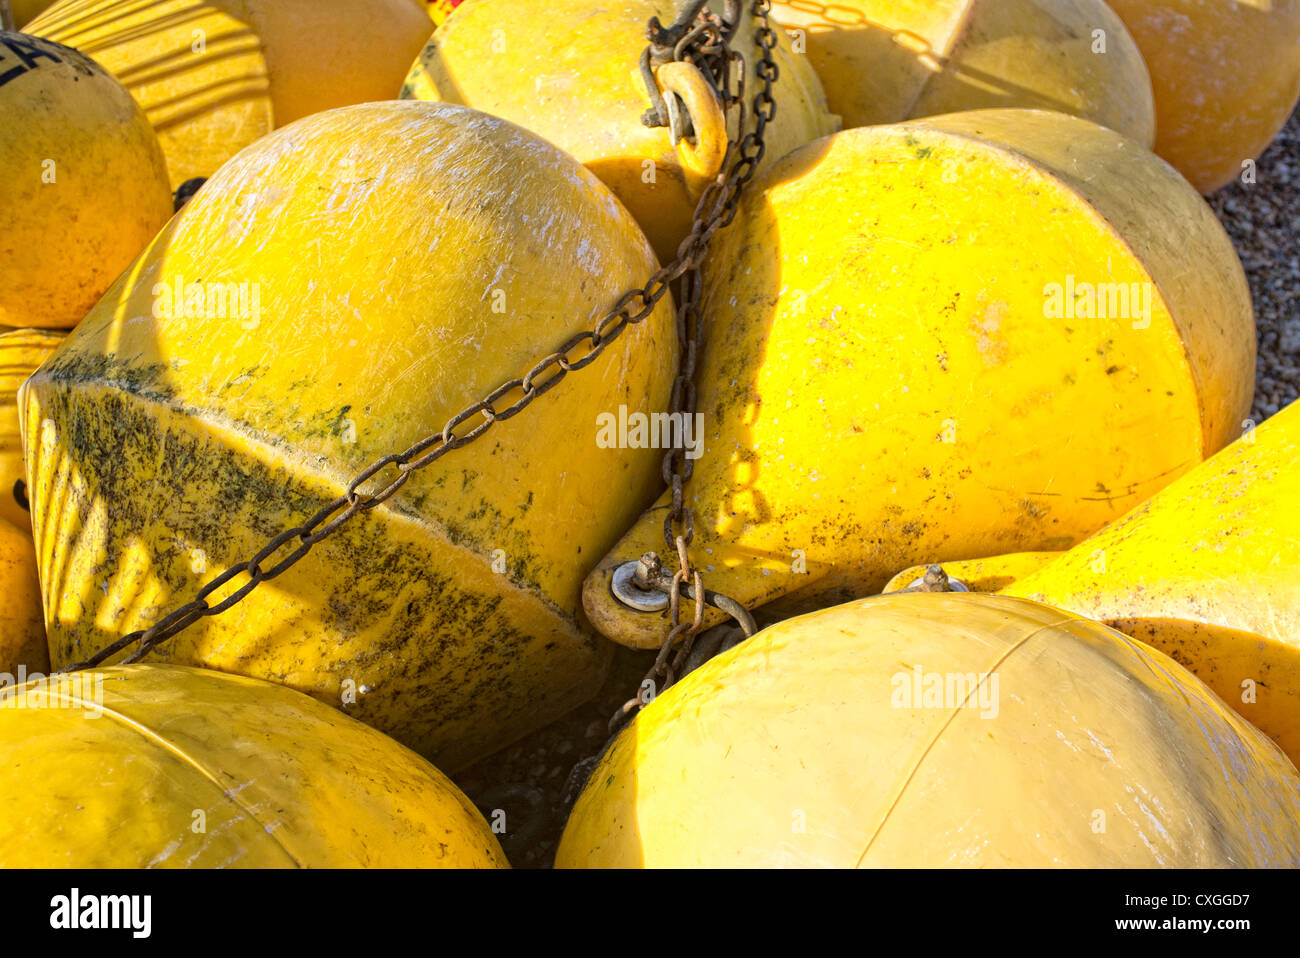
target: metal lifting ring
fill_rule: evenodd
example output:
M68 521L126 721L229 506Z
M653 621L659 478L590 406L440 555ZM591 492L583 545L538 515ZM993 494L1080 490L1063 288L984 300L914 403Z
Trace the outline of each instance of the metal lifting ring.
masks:
M946 583L947 587L946 591L953 592L971 592L970 588L965 584L959 580L953 578L949 578ZM912 581L907 588L912 589L925 584L925 577L923 576Z
M615 569L611 582L611 593L623 604L638 611L649 612L661 611L669 606L669 593L674 576L662 568L657 553L648 553L640 559L622 563ZM757 626L751 614L737 601L727 596L704 588L704 603L734 618L748 638L757 632ZM694 601L694 586L685 581L679 588L679 595ZM643 582L651 587L646 589Z
M639 562L634 560L620 564L615 570L611 582L611 592L623 604L638 611L647 612L661 611L669 606L669 597L666 593L656 590L645 590L636 583L636 574Z

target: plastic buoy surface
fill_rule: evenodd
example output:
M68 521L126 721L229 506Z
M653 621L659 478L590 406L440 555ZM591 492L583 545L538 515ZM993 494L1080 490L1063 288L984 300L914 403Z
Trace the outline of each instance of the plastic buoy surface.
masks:
M132 98L112 76L77 50L21 33L0 31L0 188L0 327L66 328L75 325L167 221L172 208L164 160L153 131Z
M1300 98L1300 0L1108 0L1136 40L1149 67L1154 90L1157 120L1156 150L1202 192L1209 193L1243 175L1251 160L1261 155L1281 129Z
M62 348L23 388L22 405L35 528L56 664L80 661L115 637L148 624L341 494L364 467L442 430L453 416L587 329L656 270L653 252L633 220L603 184L559 149L513 124L460 106L390 100L317 114L276 132L242 153L207 182ZM648 317L488 435L416 472L386 505L359 514L288 571L221 615L202 619L157 651L175 661L267 678L313 693L452 769L489 753L584 701L599 686L611 650L578 620L582 578L659 489L660 450L599 445L598 416L624 409L643 414L665 408L678 359L669 297ZM401 475L391 464L360 489L375 493ZM476 412L453 432L460 438L484 419ZM499 400L500 412L523 396L517 389Z
M152 0L61 0L28 26L29 32L79 48L113 73L138 101L159 136L173 189L192 177L209 177L227 159L276 127L329 108L395 97L407 67L430 33L429 20L408 0Z
M674 21L681 5L673 0L629 0L615 5L584 0L552 0L540 12L533 0L466 0L435 33L411 69L402 96L464 104L519 123L567 150L608 185L641 224L662 262L670 262L689 230L701 183L690 176L691 143L685 138L674 148L668 129L645 127L640 120L650 101L637 63L647 43L646 24L656 15L665 26ZM804 57L793 52L787 35L773 22L779 40L774 55L779 74L772 93L777 104L774 121L767 126L764 166L795 148L840 127L827 110L820 83ZM745 113L748 132L754 125L753 94L758 90L755 20L748 4L731 44L748 63ZM711 138L725 144L728 130L714 130ZM737 134L737 111L731 111L732 135ZM722 14L723 0L712 0L711 9Z
M1062 111L1108 126L1150 147L1155 139L1155 112L1150 79L1134 39L1102 0L797 0L773 0L773 16L801 39L821 80L830 109L841 116L845 127L867 126L965 110L991 108L1036 108Z
M691 673L642 710L596 767L571 816L557 852L557 867L936 867L1295 866L1300 863L1300 775L1273 743L1234 713L1198 679L1165 655L1102 625L1026 600L974 594L903 594L867 599L778 623Z
M56 676L0 690L0 747L7 758L0 772L0 868L272 867L504 867L506 860L486 822L465 796L434 766L381 734L295 691L242 677L177 666L132 665Z
M704 309L712 324L700 362L698 457L684 495L695 516L691 554L709 587L752 609L785 596L798 611L877 592L898 569L920 562L1067 548L1135 506L1235 438L1253 397L1255 334L1249 291L1232 245L1211 210L1175 171L1137 144L1105 128L1055 112L977 111L892 126L848 130L794 152L754 185L708 263ZM584 607L601 632L628 646L658 647L665 633L665 616L629 610L610 593L612 570L650 550L665 551L663 497L588 577Z
M942 563L944 571L976 591L1028 597L1102 621L1165 652L1191 670L1244 717L1273 737L1294 761L1300 762L1300 586L1294 577L1300 555L1292 544L1300 535L1300 520L1288 505L1300 491L1300 408L1293 404L1120 519L1067 552L1004 555L975 560ZM905 587L925 570L919 566L898 573L882 591L889 592Z
M9 676L11 685L21 666L30 671L49 672L48 648L42 613L41 597L34 551L27 532L0 517L0 674Z
M1002 587L1003 593L1037 599L1107 623L1158 648L1188 667L1244 716L1273 737L1295 761L1300 762L1300 564L1300 516L1293 505L1300 497L1300 405L1293 404L1128 514L1058 558Z
M20 503L20 497L25 498L26 477L17 402L17 391L21 385L64 339L65 334L58 331L24 329L0 332L0 517L23 529L30 529L30 513Z

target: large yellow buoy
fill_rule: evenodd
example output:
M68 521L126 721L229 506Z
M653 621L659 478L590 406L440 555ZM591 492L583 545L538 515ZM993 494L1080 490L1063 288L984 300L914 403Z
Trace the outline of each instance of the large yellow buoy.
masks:
M167 220L173 210L164 161L157 141L143 114L118 82L79 51L20 33L0 31L0 198L0 326L62 328L74 326Z
M1134 39L1102 0L781 0L773 0L773 14L805 49L821 80L830 109L841 116L845 127L866 126L964 110L988 108L1036 108L1063 111L1108 126L1150 147L1155 139L1155 112L1150 79Z
M17 392L22 383L62 341L65 336L63 332L34 329L0 331L0 517L24 529L30 529L30 515L21 502L25 497L25 469L17 404Z
M252 679L185 667L137 665L59 675L0 690L0 748L7 758L0 771L0 868L276 867L504 867L507 861L487 824L466 797L435 767L385 736L297 692Z
M1300 866L1300 775L1280 751L1174 660L1117 632L1038 603L989 595L903 595L862 600L779 623L711 661L659 696L620 734L595 770L573 810L557 852L557 867L1105 867Z
M49 660L35 556L31 540L26 531L0 517L0 675L15 676L21 667L30 671L49 672Z
M1094 618L1155 646L1193 671L1237 711L1275 739L1294 761L1300 764L1300 580L1300 513L1292 506L1300 496L1300 405L1293 404L1123 517L1059 557L1028 564L1015 555L984 560L985 570L1000 568L1005 576L968 577L962 564L944 564L945 571L975 589L995 587L1004 594L1032 598Z
M192 177L210 177L224 161L274 128L328 108L395 97L411 60L430 34L429 20L408 0L151 0L61 0L28 26L28 31L79 48L118 77L144 109L162 144L173 188Z
M596 324L626 291L642 286L656 269L653 252L632 219L604 185L561 150L513 124L460 106L390 100L320 113L274 133L232 160L205 185L20 394L34 524L56 665L81 660L116 636L148 624L340 494L365 466L441 431L454 415ZM666 407L677 360L671 301L667 298L590 363L548 388L556 363L535 374L536 401L473 443L412 474L393 500L357 516L295 566L222 615L203 619L158 650L170 660L272 679L311 692L452 769L480 757L585 701L601 682L611 649L579 621L582 577L659 489L659 451L600 445L596 417L621 407L644 414ZM402 475L390 464L360 488L375 493ZM452 432L462 438L485 419L476 411ZM499 412L525 397L517 387L496 402Z
M1253 393L1255 332L1248 288L1230 241L1207 204L1171 168L1134 142L1085 120L1046 111L974 111L893 126L849 130L796 151L756 183L708 263L704 311L713 323L700 362L699 422L688 455L699 456L684 492L695 517L692 555L708 587L753 608L787 595L800 610L877 592L893 572L914 562L1065 548L1129 510L1237 436ZM583 590L587 612L600 631L622 643L649 648L663 641L665 615L626 608L610 593L613 571L649 550L665 551L663 498L596 568Z
M670 262L687 233L699 194L720 167L727 138L739 134L737 110L731 111L729 129L720 123L721 113L706 110L702 81L665 80L696 108L690 111L698 136L673 145L668 129L645 127L640 120L650 101L637 63L647 44L646 23L654 16L667 26L682 7L676 0L629 0L615 5L583 0L551 0L540 13L533 0L465 0L429 41L407 78L402 96L464 104L512 120L558 144L595 172L629 209L645 231L662 262ZM779 73L773 93L777 106L765 136L765 166L796 147L838 128L838 120L827 112L820 83L805 58L792 52L788 36L772 21L779 42L774 54ZM757 75L756 16L747 2L731 45L746 58L745 103L746 132L755 126L753 98L761 83ZM711 0L710 9L724 13L724 0Z
M1183 173L1195 187L1207 194L1252 170L1247 182L1254 182L1251 160L1261 155L1285 123L1300 97L1300 0L1108 0L1136 40L1149 67L1154 90L1157 121L1156 151Z

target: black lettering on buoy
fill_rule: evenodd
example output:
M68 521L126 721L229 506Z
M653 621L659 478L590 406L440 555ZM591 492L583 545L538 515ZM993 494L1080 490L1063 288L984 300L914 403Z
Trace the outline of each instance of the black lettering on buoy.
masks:
M61 59L43 45L11 34L0 39L1 43L20 61L21 66L16 66L0 74L0 87L4 85L21 74L36 68L41 57L56 63L63 63ZM5 59L4 54L0 54L0 60Z
M63 63L62 59L49 50L46 45L18 35L7 36L3 41L24 65L28 69L34 69L39 65L37 61L43 57L55 63Z
M2 87L10 81L22 73L27 72L25 67L20 65L12 68L0 74L0 87ZM0 53L0 61L6 59L4 55Z

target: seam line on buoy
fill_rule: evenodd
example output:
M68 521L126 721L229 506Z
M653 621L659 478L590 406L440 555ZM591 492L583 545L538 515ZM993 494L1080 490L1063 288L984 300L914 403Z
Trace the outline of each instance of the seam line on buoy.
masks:
M196 759L145 725L120 712L106 706L87 702L79 696L69 695L60 688L58 693L60 700L72 702L89 711L98 711L115 719L141 736L158 744L182 760L199 773L220 791L224 797L238 808L267 834L297 868L305 867L266 824L216 778L214 774Z
M922 765L942 735L966 707L972 695L976 695L983 686L988 676L997 671L1011 656L1022 648L1032 639L1044 632L1079 620L1075 616L1039 627L1012 646L998 658L977 685L968 694L961 704L954 708L947 718L935 733L912 767L880 821L869 838L854 867L860 868L874 842L880 834Z

